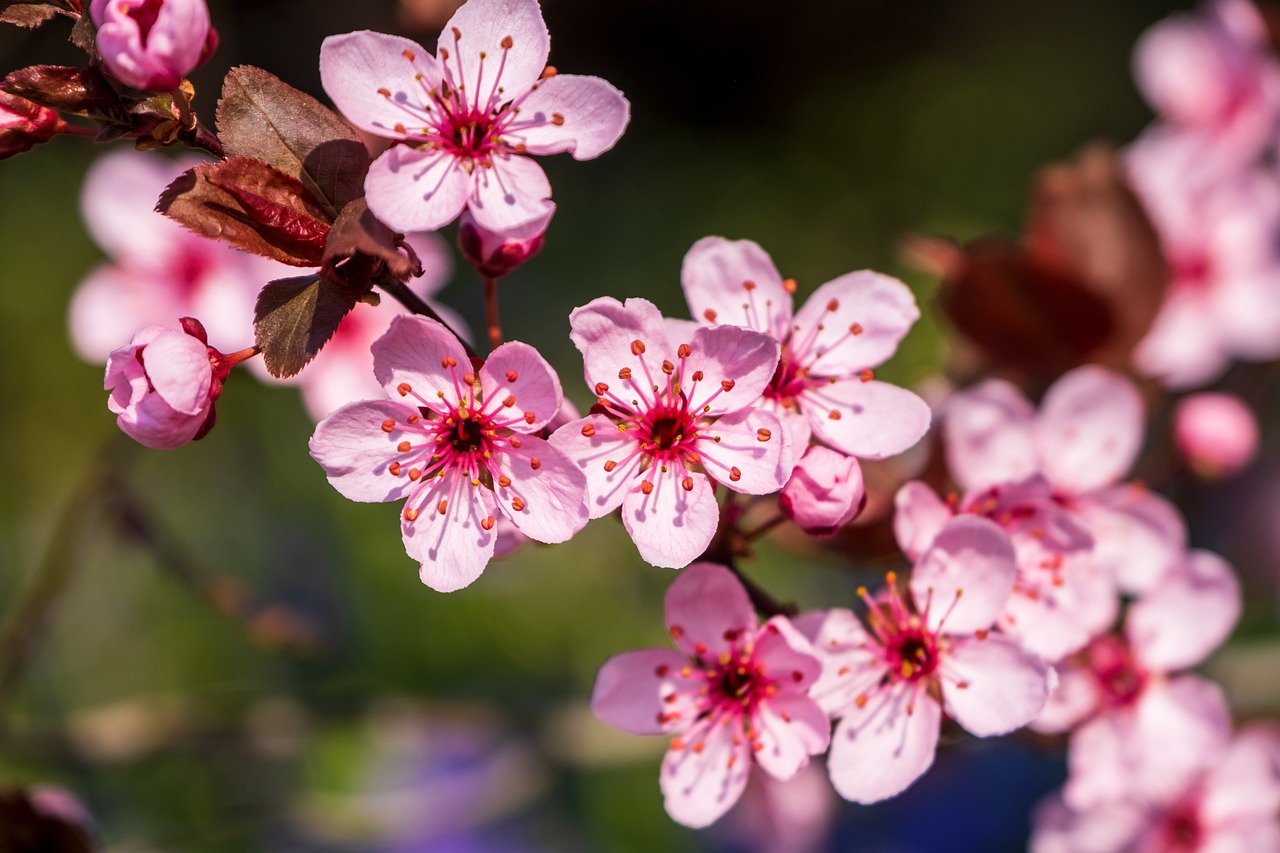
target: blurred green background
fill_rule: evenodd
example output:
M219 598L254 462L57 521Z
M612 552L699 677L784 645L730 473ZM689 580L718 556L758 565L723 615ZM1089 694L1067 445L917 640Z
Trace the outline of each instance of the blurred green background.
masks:
M331 489L306 451L312 425L291 389L268 388L243 375L231 380L209 439L171 452L149 452L121 439L105 406L100 367L79 363L67 344L65 314L70 292L100 256L76 214L80 179L98 148L62 138L0 165L0 618L14 613L52 544L63 546L71 572L11 701L0 751L0 783L56 782L77 793L97 820L100 841L111 851L579 850L606 851L745 849L727 827L693 834L665 818L656 778L664 741L621 736L591 718L586 706L596 668L617 651L664 644L661 597L673 574L643 564L615 518L597 520L570 545L528 548L493 564L472 588L444 596L422 586L398 536L395 506L350 504ZM896 243L908 232L967 238L991 231L1017 234L1031 175L1093 137L1127 142L1151 118L1129 79L1129 50L1140 31L1176 7L1164 2L1027 3L1020 0L794 0L786 2L544 0L555 66L608 78L631 98L633 122L617 148L593 162L544 158L559 208L542 255L501 285L506 336L535 344L560 371L569 397L587 403L579 356L568 341L568 311L599 295L644 296L675 316L685 312L677 274L685 250L705 234L758 240L804 295L832 276L868 266L905 277L926 314L881 376L911 386L938 372L945 346L929 302L935 283L900 266ZM842 805L830 850L1020 850L1030 802L1062 778L1054 752L968 743L949 750L914 799L871 810ZM430 45L450 10L441 2L280 2L212 3L223 46L193 77L207 119L226 68L251 62L322 98L315 62L324 35L364 28L403 33ZM766 544L748 571L775 594L807 608L848 604L856 578L847 559ZM0 69L78 60L57 21L36 32L0 31ZM123 529L117 484L82 488L104 458L162 541L163 560ZM1275 624L1265 553L1253 559L1251 631L1265 636ZM440 297L481 329L479 281L463 267ZM1238 503L1271 494L1258 474L1219 498ZM955 795L976 773L990 786L990 802ZM1196 535L1220 547L1231 527L1219 517ZM959 840L917 828L931 821L968 833ZM246 620L219 613L243 596Z

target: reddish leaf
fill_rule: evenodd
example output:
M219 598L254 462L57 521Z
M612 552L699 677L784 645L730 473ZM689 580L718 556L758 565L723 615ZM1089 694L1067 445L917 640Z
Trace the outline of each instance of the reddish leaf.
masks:
M82 70L66 66L36 65L13 71L0 82L0 89L51 109L79 115L101 117L116 121L127 121L127 110L119 96L96 70L90 68Z
M0 2L0 22L9 23L28 28L34 28L44 23L64 10L57 5L40 2Z
M345 315L357 304L360 293L339 281L332 281L315 275L271 281L260 292L255 309L255 333L257 346L261 348L268 371L274 376L282 378L295 375L307 364L332 336Z
M340 118L313 98L288 85L264 70L250 66L239 66L227 75L217 113L219 135L228 154L256 157L302 182L329 215L331 223L348 203L363 196L363 183L369 162L367 151L355 131Z
M380 260L395 277L402 280L422 274L421 263L411 249L404 244L403 237L378 220L368 209L365 199L361 198L346 205L334 223L326 242L323 261L326 269L331 270L340 261L360 253Z
M157 209L197 233L225 241L238 248L296 266L313 267L321 265L328 226L325 215L300 181L258 160L246 157L233 157L221 162L199 165L181 176L162 193Z

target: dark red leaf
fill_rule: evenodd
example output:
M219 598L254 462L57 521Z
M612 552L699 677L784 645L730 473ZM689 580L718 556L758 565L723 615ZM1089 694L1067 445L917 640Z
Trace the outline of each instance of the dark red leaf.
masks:
M272 281L260 292L255 309L255 333L257 346L261 348L266 366L272 375L281 378L295 375L307 364L332 336L347 313L357 304L360 294L343 283L313 275Z
M422 274L421 263L409 247L404 244L403 237L378 220L368 209L365 199L361 198L346 204L329 233L324 252L324 265L327 270L332 270L337 263L360 253L382 261L394 276L402 280Z

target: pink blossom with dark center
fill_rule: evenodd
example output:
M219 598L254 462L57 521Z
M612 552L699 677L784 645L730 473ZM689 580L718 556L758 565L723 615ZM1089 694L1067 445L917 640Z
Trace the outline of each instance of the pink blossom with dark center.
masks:
M682 267L682 284L692 315L701 324L743 326L774 337L782 348L776 371L763 395L788 427L797 456L808 444L811 434L844 453L867 459L897 455L916 443L926 432L931 418L928 406L915 394L874 378L873 369L888 359L919 316L913 294L900 280L868 270L846 274L819 287L793 315L794 280L784 280L767 254L753 241L708 237L696 242L686 255Z
M481 574L495 550L497 516L507 517L521 533L541 542L562 542L572 537L587 521L584 477L567 457L536 433L554 417L563 396L555 372L531 346L513 341L499 347L475 370L458 340L437 322L405 314L394 319L388 332L373 345L375 375L391 399L345 405L320 423L310 442L311 452L337 490L354 501L382 502L405 499L401 525L406 551L421 563L421 581L439 591L452 591L468 585Z
M95 43L108 72L118 80L137 89L160 92L175 90L187 74L201 63L212 50L215 40L205 0L93 0L89 11L96 28Z
M714 482L746 494L767 494L782 488L794 465L784 428L776 416L760 407L759 398L777 364L778 343L768 336L736 327L696 328L668 325L656 307L643 299L617 300L604 296L571 313L572 338L583 355L586 379L599 398L590 416L560 428L550 439L586 474L590 517L598 518L621 506L623 522L645 560L656 566L677 568L688 564L706 549L718 527L719 512L713 491Z
M524 154L570 153L578 160L593 159L618 141L629 119L629 103L612 85L596 77L560 74L546 64L550 40L537 0L470 0L454 14L439 37L436 56L406 38L364 31L329 37L322 45L320 63L322 84L341 112L363 131L398 141L371 165L365 184L368 204L378 218L400 232L437 230L468 208L478 223L490 231L503 232L550 216L550 186L540 166Z
M839 720L832 738L828 767L834 787L846 799L867 804L898 794L926 771L934 759L943 710L971 733L981 737L1003 734L1028 724L1040 714L1055 682L1052 668L1011 639L990 630L1009 597L1016 572L1013 549L1007 537L988 520L966 516L950 521L915 565L909 584L910 598L903 598L891 572L886 591L873 598L862 588L859 593L868 606L865 626L845 608L806 614L796 622L823 658L823 673L811 694L826 711Z
M674 734L660 777L666 808L673 819L690 827L703 827L719 819L741 797L754 763L779 780L791 779L808 764L809 757L825 751L829 737L829 718L808 695L822 668L809 642L782 616L774 617L761 626L741 584L726 567L701 562L686 569L669 588L666 598L666 623L678 651L652 649L623 653L608 660L599 670L592 696L592 711L606 723L635 734Z

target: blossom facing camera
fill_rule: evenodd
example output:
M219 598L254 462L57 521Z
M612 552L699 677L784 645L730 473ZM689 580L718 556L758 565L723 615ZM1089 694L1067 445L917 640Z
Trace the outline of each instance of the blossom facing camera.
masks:
M856 457L845 455L816 444L809 448L796 466L791 477L780 493L779 504L782 513L812 535L831 535L858 515L865 505L866 496L861 468Z
M128 345L111 353L107 361L104 389L110 392L108 407L116 415L119 428L139 443L154 449L172 449L202 437L212 428L215 416L214 403L221 391L221 379L215 375L210 349L200 336L153 325L138 332ZM192 329L202 331L196 323Z
M614 86L596 77L561 74L548 65L549 35L537 0L468 0L445 25L434 55L409 39L365 30L326 38L321 49L320 66L322 85L337 107L358 129L397 142L372 163L364 185L369 207L380 220L401 233L438 230L468 208L482 227L499 233L551 216L551 188L542 168L525 154L541 155L568 152L577 160L593 159L613 147L629 121L629 103Z
M1206 479L1219 479L1232 476L1244 468L1255 455L1259 441L1259 430L1256 418L1247 404L1237 396L1225 393L1200 393L1188 396L1178 403L1174 416L1174 438L1181 455L1198 475Z
M28 100L0 91L0 159L4 159L29 150L37 144L46 141L57 134L62 123L56 111L38 105Z
M216 40L205 0L92 0L90 15L97 29L96 44L108 72L117 80L135 88L147 91L162 92L176 89L185 77L211 53Z
M554 209L553 204L546 217L537 219L525 225L501 232L492 231L481 225L469 211L464 211L459 222L457 242L462 255L477 272L488 279L498 279L513 271L540 251L545 241L545 233Z

